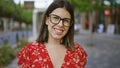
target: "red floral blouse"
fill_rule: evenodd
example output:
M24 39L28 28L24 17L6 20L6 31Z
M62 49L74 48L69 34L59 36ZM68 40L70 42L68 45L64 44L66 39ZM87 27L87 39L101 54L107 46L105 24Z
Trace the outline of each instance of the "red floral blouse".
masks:
M21 65L22 63L22 68L54 68L54 67L52 63L48 53L46 49L46 46L44 44L35 42L31 42L33 43L30 43L23 48L18 54L17 56L18 60L18 65ZM66 54L64 59L64 63L63 61L61 68L85 68L86 61L87 61L86 59L87 55L83 48L78 44L75 44L75 49L76 50L72 51L68 49L67 48Z

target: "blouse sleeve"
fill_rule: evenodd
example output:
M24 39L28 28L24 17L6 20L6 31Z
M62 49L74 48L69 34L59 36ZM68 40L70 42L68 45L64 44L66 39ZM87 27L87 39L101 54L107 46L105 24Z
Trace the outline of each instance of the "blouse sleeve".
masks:
M30 48L31 44L26 45L20 52L19 52L17 56L18 60L18 63L17 64L23 68L27 68L30 67Z
M78 49L76 49L78 53L80 61L79 64L81 66L84 68L85 68L85 66L87 62L87 54L85 50L78 44L76 44L76 48Z

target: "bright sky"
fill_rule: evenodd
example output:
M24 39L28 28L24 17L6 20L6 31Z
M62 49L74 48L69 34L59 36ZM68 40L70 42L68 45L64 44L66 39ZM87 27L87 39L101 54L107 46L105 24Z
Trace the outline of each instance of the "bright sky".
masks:
M49 4L54 0L15 0L13 1L17 4L20 2L22 5L24 2L25 1L34 1L35 3L35 8L45 8L49 6Z

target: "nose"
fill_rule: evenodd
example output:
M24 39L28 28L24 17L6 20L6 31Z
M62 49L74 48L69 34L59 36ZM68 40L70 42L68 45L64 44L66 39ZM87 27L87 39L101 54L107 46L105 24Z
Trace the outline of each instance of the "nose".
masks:
M60 20L58 24L60 26L65 26L63 24L63 20Z

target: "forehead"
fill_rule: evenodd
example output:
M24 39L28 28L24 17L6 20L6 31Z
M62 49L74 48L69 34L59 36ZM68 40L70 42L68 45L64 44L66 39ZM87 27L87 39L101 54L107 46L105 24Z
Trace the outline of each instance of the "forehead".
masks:
M64 8L58 8L54 10L54 12L53 10L51 14L54 14L59 16L63 18L71 18L71 16L69 12Z

